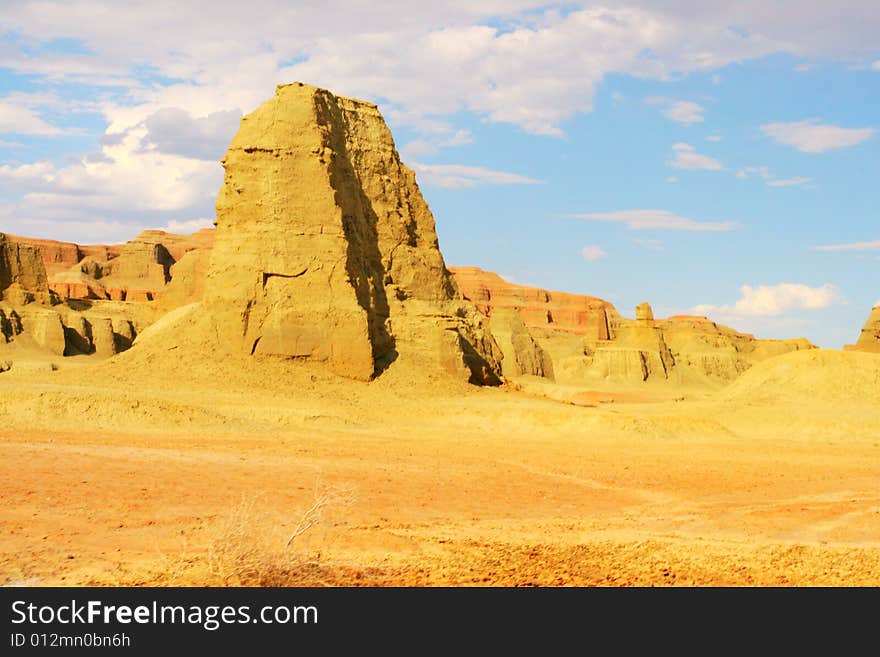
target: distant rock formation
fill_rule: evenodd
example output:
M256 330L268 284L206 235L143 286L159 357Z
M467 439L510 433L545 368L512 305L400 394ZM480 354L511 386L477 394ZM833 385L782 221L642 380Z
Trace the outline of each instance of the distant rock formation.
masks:
M235 350L247 354L307 359L322 362L339 375L369 380L396 362L409 363L427 372L442 370L479 384L498 384L501 376L500 353L483 319L458 293L440 255L433 217L415 182L415 174L401 163L390 132L374 104L336 96L325 90L297 83L278 86L275 96L243 119L224 159L225 181L217 201L217 233L205 281L204 299L198 312L212 326L207 332Z
M698 385L723 383L732 380L756 362L772 356L814 346L805 340L765 340L719 325L704 317L684 316L656 319L649 303L643 302L636 307L634 320L623 318L610 302L594 297L551 291L509 283L496 274L472 267L450 268L465 296L488 318L504 355L503 365L506 377L528 374L551 377L540 372L550 372L558 382L579 385L602 382L635 383L643 381ZM540 357L535 356L535 349L521 338L516 344L506 337L510 310L518 314L531 341L540 351Z
M862 351L876 353L880 353L880 305L876 305L872 310L857 340L854 344L844 346L844 350Z
M0 232L0 354L10 366L3 369L16 369L15 363L29 361L35 358L51 358L83 354L87 355L110 356L129 347L137 332L136 325L141 326L151 321L135 306L115 305L110 302L108 307L96 308L91 303L71 305L64 303L49 288L45 265L46 255L42 253L42 248L49 248L51 261L57 265L65 265L58 259L81 257L83 252L74 244L22 238L9 238ZM83 257L78 266L87 267L91 257Z
M9 241L37 248L42 257L47 275L50 281L55 274L65 271L76 265L84 258L89 257L99 262L105 262L120 255L121 247L117 245L82 245L70 242L64 242L53 240L7 235Z
M610 324L620 316L611 303L596 297L547 290L510 283L497 274L474 267L451 267L455 280L465 297L483 314L489 316L497 309L507 308L516 310L526 327L566 332L583 336L587 339L606 340L610 338Z
M134 301L152 301L162 297L171 278L171 269L190 252L210 250L213 242L214 229L206 229L190 235L178 235L156 230L144 230L133 240L123 245L80 245L75 243L13 236L9 236L12 242L39 250L48 274L48 287L63 299Z

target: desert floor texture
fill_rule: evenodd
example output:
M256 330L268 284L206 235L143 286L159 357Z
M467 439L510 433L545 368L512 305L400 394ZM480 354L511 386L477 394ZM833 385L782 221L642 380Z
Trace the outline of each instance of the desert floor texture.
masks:
M880 355L811 351L786 355L754 368L728 388L712 393L648 388L599 392L544 389L539 381L499 389L417 383L393 370L372 383L352 382L315 367L266 359L245 359L192 369L184 357L161 372L133 351L98 365L67 364L56 373L12 371L0 378L0 583L9 584L196 585L880 585L880 421L873 395L857 394L880 373Z

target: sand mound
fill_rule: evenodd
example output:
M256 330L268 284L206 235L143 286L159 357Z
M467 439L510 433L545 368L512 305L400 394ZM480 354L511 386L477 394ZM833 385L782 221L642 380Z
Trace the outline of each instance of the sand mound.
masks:
M880 403L880 355L867 353L826 350L810 350L795 352L772 358L757 364L724 390L722 396L724 400L760 403L795 402L805 404L813 402L830 402L855 404Z

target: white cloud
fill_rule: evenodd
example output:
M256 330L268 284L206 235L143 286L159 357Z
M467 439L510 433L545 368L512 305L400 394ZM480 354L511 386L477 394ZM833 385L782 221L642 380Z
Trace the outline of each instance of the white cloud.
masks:
M670 163L672 167L681 169L704 170L721 170L724 168L722 163L715 158L697 153L692 145L685 143L677 143L673 145L674 157Z
M57 38L74 38L88 44L90 54L13 54L3 57L4 66L50 79L62 77L101 84L137 76L128 100L184 109L194 116L228 110L250 111L276 82L299 79L343 93L380 101L384 111L394 108L421 118L469 110L495 122L512 123L531 133L561 135L560 124L575 114L591 110L596 87L608 73L632 74L657 79L695 71L707 71L791 47L787 42L732 29L726 17L707 16L697 21L636 3L628 5L576 7L564 13L540 0L476 3L443 0L416 8L403 1L382 3L382 7L336 2L279 4L271 0L251 0L248 16L266 18L241 21L240 4L229 0L212 1L211 12L169 0L120 4L104 0L46 0L22 3L4 17L4 28L32 41L30 52ZM81 21L82 15L103 15L112 15L113 21ZM210 96L213 100L207 108L202 101Z
M880 60L877 60L879 61L875 61L872 65L871 68L876 71L880 71Z
M582 213L568 215L569 217L594 221L614 222L623 223L629 230L669 230L692 231L728 231L735 230L738 225L734 222L713 222L697 221L681 217L669 211L652 209L639 209L633 210L602 213Z
M828 124L821 124L812 119L797 122L783 123L774 123L762 125L761 130L767 135L779 143L794 147L803 152L812 153L822 153L830 150L854 146L868 140L876 131L872 128L845 128Z
M799 64L793 68L794 72L801 73L806 73L810 71L812 67L808 64Z
M697 103L686 101L678 101L667 107L663 112L664 116L675 122L687 125L704 121L703 113L705 109Z
M705 140L711 142L718 142L722 141L723 137L719 135L710 135L705 138Z
M645 103L651 105L660 105L664 107L662 114L667 118L675 122L685 125L690 125L695 123L699 123L704 121L703 113L705 110L702 106L694 102L672 99L660 96L652 96L644 99Z
M716 305L706 304L695 306L690 312L699 315L714 315L722 317L772 317L803 310L815 310L829 307L840 300L837 289L831 284L813 287L801 284L781 283L776 285L762 285L758 286L742 285L740 289L742 296L737 302L731 305Z
M608 254L598 245L586 245L581 250L581 254L584 259L588 261L594 261L603 258Z
M415 170L419 177L419 182L445 188L466 188L484 185L504 185L541 184L542 181L518 174L494 170L481 167L456 164L426 164L411 162L410 166Z
M36 230L49 237L63 236L72 240L71 231L84 230L91 241L98 226L109 231L106 237L96 237L101 242L126 233L128 239L145 227L164 225L170 220L186 221L191 217L211 216L217 191L222 183L222 168L218 163L176 155L143 150L141 143L147 132L143 127L120 134L118 140L107 140L98 157L90 157L62 166L43 161L19 166L0 165L0 187L11 187L22 196L4 206L0 224L12 232L31 234ZM94 229L83 229L84 224L94 224ZM55 226L53 231L44 230L47 225ZM85 241L84 236L73 241Z
M812 181L812 178L802 177L792 177L794 178L771 180L767 181L766 185L773 187L783 187L800 186L808 183Z
M737 172L736 177L742 179L749 178L753 176L757 176L764 180L766 185L772 187L787 187L800 186L811 182L812 178L802 177L794 177L786 179L775 179L767 166L748 166L742 168Z
M453 147L473 143L473 135L469 130L463 129L459 129L450 137L441 141L440 144L443 147Z
M826 245L814 246L812 250L829 252L848 251L880 250L880 240L875 241L868 241L844 244Z
M445 136L442 132L430 136L426 138L418 139L409 142L400 149L401 155L406 159L413 159L436 154L442 148L450 148L473 143L473 135L469 130L463 129L459 129L449 136Z
M484 121L507 123L534 134L560 136L567 120L592 109L595 90L611 74L666 81L697 72L710 74L725 66L784 51L800 57L839 56L866 62L875 60L880 21L873 0L843 0L839 3L766 2L751 0L735 3L626 1L560 9L541 0L403 2L357 3L329 0L319 3L279 3L275 0L249 0L247 21L237 0L214 0L208 12L201 4L159 0L120 3L109 0L23 0L1 17L3 31L17 36L0 46L0 67L34 77L35 89L58 83L92 85L88 102L69 97L0 106L0 131L59 136L55 119L72 110L99 111L109 135L137 135L125 158L102 151L103 162L83 156L82 163L59 168L59 176L89 203L82 212L93 212L100 206L140 221L153 220L151 212L192 198L200 201L181 210L181 218L204 216L203 201L217 195L218 177L192 156L212 158L223 141L220 134L201 120L215 113L248 113L269 96L275 84L300 79L348 95L375 100L394 129L411 127L415 144L406 156L417 160L456 134L456 114L468 111ZM155 123L144 130L146 120L166 108L185 112L197 130L182 152ZM16 211L46 215L51 199L60 213L62 201L56 191L54 199L31 197L15 202ZM70 39L85 52L59 53L55 41ZM680 156L683 162L720 165L693 152ZM691 120L702 114L684 111L672 113ZM473 184L473 176L459 176L455 184ZM117 188L112 190L110 170L119 174ZM144 164L139 178L134 163ZM170 204L163 194L171 188Z
M679 182L676 176L670 176L666 178L666 182L672 184Z

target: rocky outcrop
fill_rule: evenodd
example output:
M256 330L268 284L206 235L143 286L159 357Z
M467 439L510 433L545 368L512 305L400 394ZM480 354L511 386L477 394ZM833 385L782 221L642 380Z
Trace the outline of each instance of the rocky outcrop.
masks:
M375 105L300 84L278 86L275 96L243 119L224 159L225 180L217 201L217 229L200 312L209 320L221 341L244 353L321 361L338 374L367 381L395 363L416 365L428 372L439 368L478 383L499 383L501 372L497 347L481 316L460 297L440 255L433 217L415 182L415 174L401 163L390 133Z
M854 344L844 346L844 350L862 351L876 353L880 353L880 305L876 305L872 310L857 340Z

